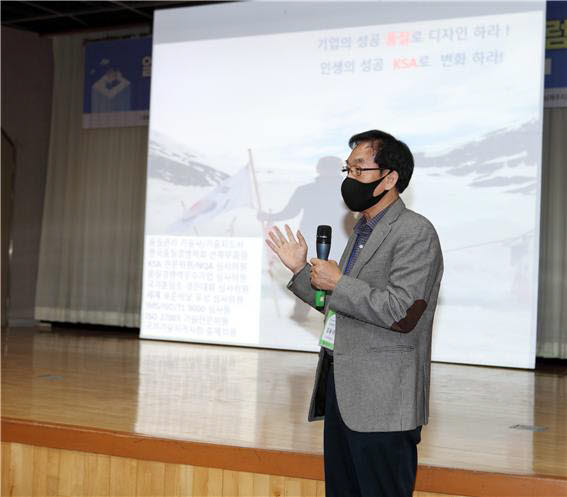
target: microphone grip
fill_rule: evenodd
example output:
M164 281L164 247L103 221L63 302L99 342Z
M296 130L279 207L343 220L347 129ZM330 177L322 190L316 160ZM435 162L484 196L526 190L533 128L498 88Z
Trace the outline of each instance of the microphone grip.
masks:
M329 255L330 251L330 244L328 243L316 243L317 258L323 260L328 260Z
M316 243L317 258L323 260L327 260L330 252L330 243ZM317 289L315 293L315 306L318 308L322 308L325 304L325 300L326 292L323 290Z

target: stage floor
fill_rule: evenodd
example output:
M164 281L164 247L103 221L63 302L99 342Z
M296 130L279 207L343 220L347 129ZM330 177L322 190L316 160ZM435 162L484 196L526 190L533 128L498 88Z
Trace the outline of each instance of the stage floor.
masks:
M17 328L2 331L2 417L39 422L63 424L132 433L146 436L311 454L322 454L322 422L308 423L306 419L317 354L145 340L128 333L74 329L42 330ZM567 476L567 370L529 371L435 363L432 367L430 422L424 429L419 451L419 465L526 475Z

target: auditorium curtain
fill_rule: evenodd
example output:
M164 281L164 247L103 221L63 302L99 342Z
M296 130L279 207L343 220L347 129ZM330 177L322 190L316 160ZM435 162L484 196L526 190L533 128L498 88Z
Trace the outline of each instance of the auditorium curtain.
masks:
M141 284L147 143L147 127L92 129L82 129L83 65L83 39L88 38L102 38L108 36L121 36L134 32L130 30L57 37L53 40L54 56L54 78L52 116L47 179L41 237L35 316L39 320L139 327L139 317Z
M567 190L567 108L554 108L544 110L542 186L539 288L537 355L542 357L567 359Z

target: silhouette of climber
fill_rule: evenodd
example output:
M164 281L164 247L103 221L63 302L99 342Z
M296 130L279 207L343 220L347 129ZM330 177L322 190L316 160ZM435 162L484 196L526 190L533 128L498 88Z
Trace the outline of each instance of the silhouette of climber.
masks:
M259 221L267 221L269 225L276 222L292 219L302 213L299 229L305 237L315 237L317 226L321 224L332 224L333 220L342 219L345 231L349 234L354 224L354 219L346 207L340 202L328 202L327 198L333 198L340 190L344 176L340 173L344 163L339 157L327 156L319 159L316 169L318 175L312 182L299 186L292 195L284 208L278 212L258 212ZM296 298L293 314L291 318L299 322L305 321L310 308L308 305Z

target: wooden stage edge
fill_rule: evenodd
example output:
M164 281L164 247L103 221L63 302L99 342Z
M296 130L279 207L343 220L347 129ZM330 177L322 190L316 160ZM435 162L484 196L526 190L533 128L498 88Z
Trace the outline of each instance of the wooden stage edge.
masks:
M72 450L167 463L182 464L316 480L324 480L323 455L232 446L144 436L123 432L52 423L37 422L3 417L1 421L1 442L18 443L50 448ZM567 496L567 478L538 475L520 475L419 465L416 487L417 491L478 497L511 496L552 497Z

